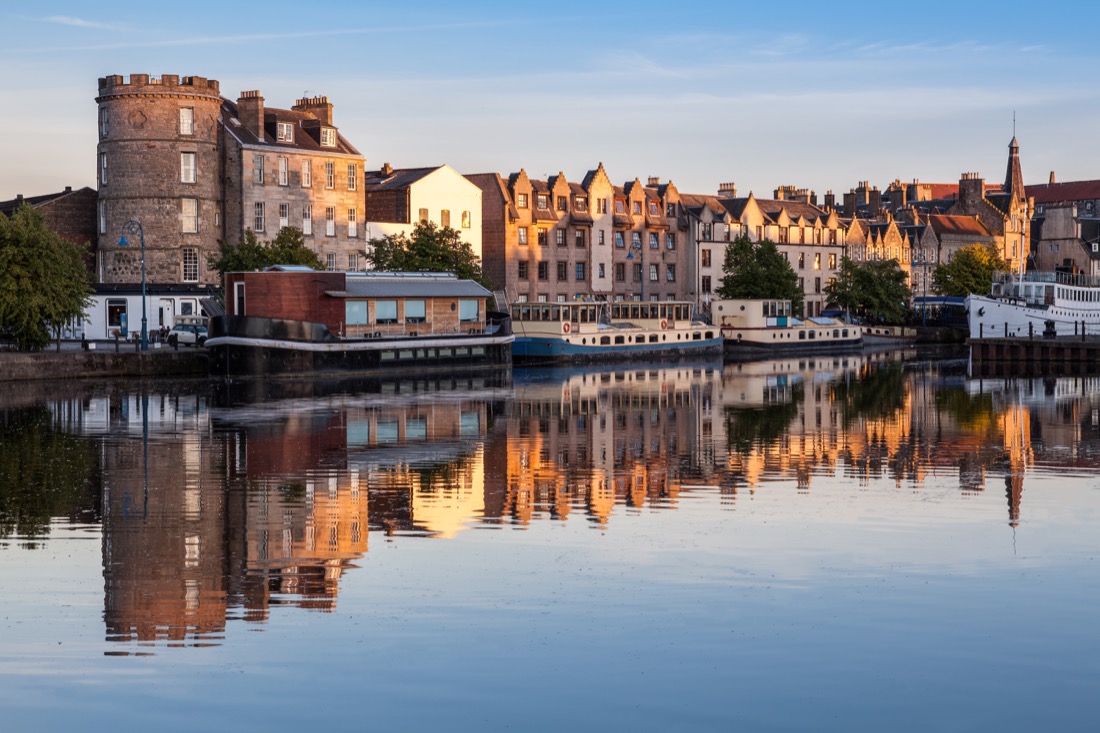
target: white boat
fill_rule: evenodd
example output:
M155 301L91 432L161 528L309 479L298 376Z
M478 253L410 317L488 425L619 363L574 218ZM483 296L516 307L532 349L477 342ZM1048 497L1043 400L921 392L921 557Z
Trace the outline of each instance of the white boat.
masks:
M1051 272L1029 272L1022 275L1001 274L995 279L990 295L971 295L966 299L970 338L1022 338L1059 335L1079 335L1083 333L1100 334L1100 277Z
M863 343L863 327L827 317L810 317L802 319L794 316L790 301L771 299L724 299L713 302L712 312L725 340L725 354L731 357L749 357L760 354L805 353L823 353L860 349Z
M518 363L553 363L618 361L659 357L665 359L722 354L722 338L717 328L694 319L692 303L680 301L626 301L620 302L582 301L573 303L522 303L511 306L511 320L515 339L512 345L513 360Z

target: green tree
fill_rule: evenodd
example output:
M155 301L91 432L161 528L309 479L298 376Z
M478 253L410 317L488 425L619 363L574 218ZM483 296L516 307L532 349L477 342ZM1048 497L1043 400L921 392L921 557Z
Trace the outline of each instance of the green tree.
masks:
M491 285L482 272L479 260L468 242L463 241L459 232L449 226L437 227L433 222L418 222L411 235L400 233L370 240L364 256L373 269L381 271L416 272L452 272L459 278L473 280L491 289Z
M772 241L766 239L754 243L746 236L741 236L726 246L723 268L724 276L716 293L723 298L783 299L791 301L795 313L802 313L803 292L799 285L797 275Z
M887 323L903 323L907 312L907 305L911 295L906 276L896 259L867 261L862 263L853 262L850 258L843 257L836 276L824 288L829 306L844 309L853 315L871 321Z
M10 332L18 350L40 350L50 343L52 326L61 326L83 315L90 301L92 290L83 256L89 245L72 244L48 228L42 214L24 203L9 218L0 213L0 328Z
M252 230L246 230L244 240L236 244L219 243L219 252L217 256L209 255L207 259L209 267L219 273L224 283L224 275L229 272L246 272L260 270L273 265L303 265L319 270L324 269L324 265L316 253L307 246L301 231L293 227L284 227L278 233L275 240L260 242Z
M963 248L956 252L949 262L942 262L934 269L932 279L932 289L941 295L965 297L970 294L986 294L990 291L995 273L1008 270L1008 265L1001 257L995 246L991 244L975 244Z

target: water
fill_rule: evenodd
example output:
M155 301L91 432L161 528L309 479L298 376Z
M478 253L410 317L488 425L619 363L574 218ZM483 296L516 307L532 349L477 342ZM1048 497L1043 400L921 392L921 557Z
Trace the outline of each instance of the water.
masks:
M1095 730L1100 716L1100 638L1094 624L1100 593L1100 379L969 381L960 361L910 352L744 364L516 372L512 380L471 379L393 383L133 383L11 391L0 399L0 705L5 731L126 729L268 731L323 726L334 729L581 730Z

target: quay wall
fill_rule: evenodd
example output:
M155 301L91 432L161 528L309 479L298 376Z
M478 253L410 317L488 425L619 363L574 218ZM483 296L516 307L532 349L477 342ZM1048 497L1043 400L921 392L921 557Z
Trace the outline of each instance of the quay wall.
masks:
M113 350L78 351L0 352L0 383L55 380L72 380L129 377L153 377L208 376L207 354L203 350L187 349L175 350L161 349L143 354L127 347L117 352Z

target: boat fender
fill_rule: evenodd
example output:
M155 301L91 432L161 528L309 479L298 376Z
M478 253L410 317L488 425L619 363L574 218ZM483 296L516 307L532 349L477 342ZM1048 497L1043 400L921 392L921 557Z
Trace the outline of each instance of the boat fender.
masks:
M567 334L570 332L571 324L568 322L564 322L562 326L562 331Z
M660 322L660 326L662 330L667 328L668 324L667 325L667 321L663 320Z

